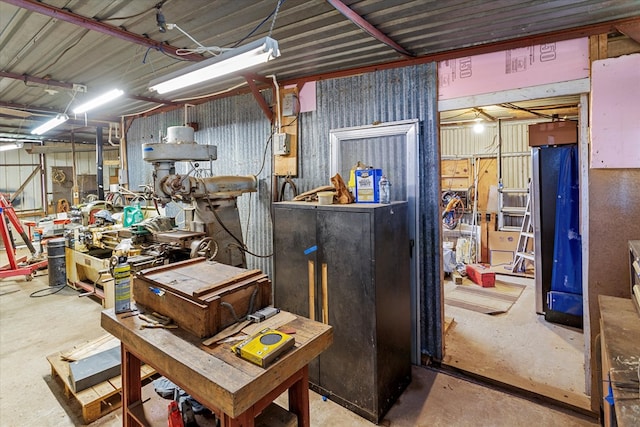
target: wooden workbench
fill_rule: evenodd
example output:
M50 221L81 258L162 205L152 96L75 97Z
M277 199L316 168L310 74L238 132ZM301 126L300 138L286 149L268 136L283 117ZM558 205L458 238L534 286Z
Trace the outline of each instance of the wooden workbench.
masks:
M640 317L636 311L631 299L599 295L602 358L603 392L605 398L609 393L610 384L613 397L613 408L615 412L615 419L620 427L640 426L640 384L638 374L638 365L640 361ZM609 425L612 417L608 414L608 406L605 402L605 425Z
M102 327L120 340L122 349L123 426L149 425L150 414L146 414L141 399L140 361L150 365L220 417L222 426L253 426L255 417L282 393L288 390L289 398L289 410L298 416L298 426L309 427L308 363L331 345L333 338L332 326L298 317L286 326L295 330L295 347L266 369L260 367L238 357L230 349L231 344L223 344L210 348L202 345L200 339L182 329L139 329L143 322L136 316L115 315L113 309L102 311L101 320Z

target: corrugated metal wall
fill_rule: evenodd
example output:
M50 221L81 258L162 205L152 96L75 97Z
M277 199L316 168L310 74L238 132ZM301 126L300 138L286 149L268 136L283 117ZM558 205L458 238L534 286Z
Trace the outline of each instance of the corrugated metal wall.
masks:
M442 158L461 158L479 156L485 157L498 156L499 150L502 157L502 179L505 188L526 188L531 174L531 154L528 142L528 125L536 121L520 121L516 122L502 122L501 127L501 134L502 146L500 150L498 144L498 127L496 123L485 124L485 131L479 135L472 130L472 124L465 126L442 126L440 131L441 141L441 152Z
M295 181L300 193L329 183L329 131L333 129L418 118L422 126L420 147L421 169L420 183L422 238L423 270L419 281L422 288L422 350L437 358L442 358L442 345L439 325L424 319L442 318L440 303L440 273L439 180L438 143L436 117L436 64L424 65L388 70L351 77L317 82L317 103L315 111L299 114L299 174ZM214 174L244 175L257 173L263 160L263 155L270 131L270 124L250 94L215 101L194 107L188 114L189 120L198 122L200 130L196 133L196 142L203 144L215 144L218 148L218 159L214 164ZM264 168L259 176L259 195L241 195L238 205L246 244L251 251L261 254L270 254L272 250L272 237L270 211L271 175L271 158L267 158ZM130 185L142 183L150 176L151 166L141 166L141 144L145 142L157 142L159 132L166 133L166 126L183 123L183 111L134 120L127 137L129 158L129 175ZM248 256L248 267L261 269L271 276L271 259L256 259ZM251 221L247 228L247 217Z
M44 158L45 175L48 195L46 200L48 204L55 204L51 194L52 189L51 168L60 167L73 167L73 158L71 152L65 153L29 154L26 150L27 145L22 149L0 152L0 192L13 194L29 176L35 168L40 168L41 161L40 156ZM38 174L27 185L14 206L17 212L24 211L43 210L40 174ZM95 175L97 169L95 152L76 152L76 175ZM104 160L118 160L118 151L104 151ZM110 167L104 167L104 186L108 188Z
M502 122L500 129L502 147L498 146L498 123L485 123L485 132L478 134L472 130L473 123L468 125L442 126L440 131L442 159L449 158L499 157L501 166L496 169L496 182L501 178L505 189L527 189L529 181L532 175L531 152L528 142L528 125L541 122L537 120L518 121ZM526 206L526 193L509 194L504 193L503 206ZM521 216L511 217L505 216L504 225L511 227L519 227L521 223Z

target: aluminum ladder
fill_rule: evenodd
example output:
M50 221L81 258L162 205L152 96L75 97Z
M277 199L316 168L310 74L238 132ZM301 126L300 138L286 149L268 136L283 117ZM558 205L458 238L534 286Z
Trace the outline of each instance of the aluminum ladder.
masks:
M512 272L526 272L526 263L530 261L532 268L535 260L534 251L528 251L529 242L532 242L534 238L533 224L531 214L531 184L527 196L526 205L520 232L512 266Z

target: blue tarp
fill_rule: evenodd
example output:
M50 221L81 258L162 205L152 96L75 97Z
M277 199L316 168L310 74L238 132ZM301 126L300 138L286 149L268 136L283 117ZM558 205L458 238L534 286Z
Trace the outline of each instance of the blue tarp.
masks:
M561 149L556 208L554 247L551 287L552 298L548 301L551 310L582 316L582 271L579 200L579 184L578 153L576 144L557 148Z

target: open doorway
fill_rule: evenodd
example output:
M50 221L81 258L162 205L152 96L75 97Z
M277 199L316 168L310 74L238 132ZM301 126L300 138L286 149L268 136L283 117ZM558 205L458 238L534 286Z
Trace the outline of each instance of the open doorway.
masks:
M585 383L585 341L582 329L548 321L540 308L543 296L537 284L540 280L541 268L536 268L536 257L519 258L518 253L534 254L534 233L523 240L527 219L535 222L534 195L540 185L533 175L543 173L531 158L537 154L529 147L529 126L556 121L579 121L580 95L568 95L561 97L479 106L451 111L441 111L440 118L443 258L445 280L443 284L445 323L443 364L470 374L558 400L589 411L590 401ZM492 286L483 286L483 278L495 280ZM472 271L466 276L468 266L472 266Z

